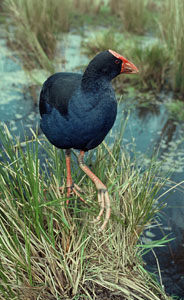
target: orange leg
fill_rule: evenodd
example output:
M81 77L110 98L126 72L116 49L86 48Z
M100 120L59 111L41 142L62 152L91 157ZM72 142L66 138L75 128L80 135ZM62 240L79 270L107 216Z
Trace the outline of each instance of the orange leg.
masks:
M71 196L72 192L73 192L78 196L81 201L85 202L85 201L80 195L78 191L82 192L81 191L81 189L75 184L73 185L72 181L71 172L71 168L70 164L71 158L71 150L69 149L68 148L65 152L66 165L67 173L67 196L68 198ZM69 202L69 200L67 200L67 205Z
M68 148L65 152L66 165L67 173L67 197L69 198L71 194L72 184L71 171L70 160L71 150L69 149ZM69 202L68 199L67 202Z
M106 210L105 219L100 229L103 230L106 226L110 218L111 209L110 206L110 201L108 193L107 188L93 172L84 164L84 159L83 161L84 155L84 151L80 151L80 153L78 157L78 162L80 167L90 178L94 183L95 184L98 191L98 200L100 207L100 211L96 219L96 221L99 221L104 211L105 208Z

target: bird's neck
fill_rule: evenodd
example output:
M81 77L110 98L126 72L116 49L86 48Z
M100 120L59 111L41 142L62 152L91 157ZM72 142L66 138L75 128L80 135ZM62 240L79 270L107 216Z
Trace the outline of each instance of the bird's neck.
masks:
M84 91L96 91L106 89L109 87L110 83L111 80L108 77L98 73L95 69L91 68L89 69L87 68L83 75L82 79L81 86Z

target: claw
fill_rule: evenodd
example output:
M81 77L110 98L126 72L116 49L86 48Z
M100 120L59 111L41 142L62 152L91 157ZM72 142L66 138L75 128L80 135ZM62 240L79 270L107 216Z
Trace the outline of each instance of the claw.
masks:
M105 207L104 195L103 191L100 190L98 193L98 202L100 207L100 211L96 219L95 220L95 221L99 221L101 217L103 214Z
M107 191L107 189L104 194L105 204L106 212L105 214L105 218L103 223L101 227L100 226L100 231L103 231L105 228L110 218L111 211L110 204L110 200L109 195Z
M106 187L101 181L84 163L83 159L84 155L84 151L81 150L79 155L78 158L78 162L81 169L89 176L96 186L96 187L98 191L98 202L100 207L100 211L98 215L95 220L95 222L100 220L103 215L105 209L105 217L103 222L100 228L100 231L104 230L110 218L111 211L109 195ZM69 198L73 192L82 202L83 202L87 204L85 200L81 197L80 193L82 192L81 188L76 185L77 184L72 184L71 172L70 163L70 156L71 152L69 148L65 153L66 157L67 180L67 197ZM69 199L68 198L67 203L68 204L69 203Z

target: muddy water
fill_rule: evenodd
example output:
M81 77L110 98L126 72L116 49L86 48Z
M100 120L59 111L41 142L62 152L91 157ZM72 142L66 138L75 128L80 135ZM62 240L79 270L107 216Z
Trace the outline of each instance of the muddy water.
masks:
M151 155L159 148L159 155L158 159L162 161L162 167L165 172L172 172L171 181L178 183L184 181L184 124L180 124L169 119L165 106L162 102L169 100L169 96L164 95L160 95L160 102L150 109L146 108L133 108L130 113L124 135L123 145L132 153L132 145L136 154L139 158L140 164L145 166L149 163ZM158 259L162 273L162 283L168 293L178 295L180 299L184 298L184 212L184 184L166 194L163 199L168 203L160 216L161 227L153 228L150 233L146 231L142 241L149 242L149 240L157 240L166 235L175 239L164 247L154 249ZM23 70L20 62L14 53L6 47L6 41L3 35L0 39L0 120L6 123L10 131L14 134L19 136L23 139L25 131L29 136L29 128L35 129L39 119L38 110L33 104L33 102L26 89L30 82ZM69 71L85 63L89 60L80 54L80 47L81 37L76 38L71 34L65 41L63 45L59 45L58 49L65 58L64 63L64 70ZM132 99L126 99L129 101L119 104L117 119L112 132L116 134L121 120L126 118ZM147 269L158 274L158 267L154 254L151 252L144 257ZM168 188L166 185L161 193L165 192ZM113 137L109 137L111 143ZM79 56L81 61L76 60ZM62 62L60 67L63 69Z

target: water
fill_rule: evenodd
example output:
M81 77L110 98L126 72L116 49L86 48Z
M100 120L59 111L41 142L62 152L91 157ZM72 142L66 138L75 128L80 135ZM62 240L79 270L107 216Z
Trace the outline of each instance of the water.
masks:
M134 145L134 151L139 158L140 165L145 165L149 162L151 154L159 148L159 155L158 159L163 161L162 166L164 172L172 171L171 181L178 183L184 180L183 176L184 172L184 124L177 123L169 119L164 103L158 103L151 108L132 108L124 134L124 146L132 153L132 145ZM0 85L0 117L1 121L6 123L13 134L18 135L23 139L24 134L30 134L30 128L35 129L39 119L38 108L34 106L31 96L25 91L30 82L22 68L21 63L13 52L6 47L6 40L2 37L0 40L0 74L1 78ZM184 207L183 203L184 197L184 184L182 187L176 188L166 194L164 198L167 203L167 207L163 210L161 218L162 227L152 229L150 234L146 233L144 238L156 240L160 239L165 234L175 239L164 247L154 249L156 255L158 259L162 273L162 283L168 293L178 295L180 299L184 298ZM63 45L59 44L58 49L65 57L65 64L57 65L67 71L75 70L79 66L87 62L87 58L81 55L80 50L81 37L70 34ZM126 118L132 99L128 99L128 101L119 105L117 119L113 128L114 135L119 126L120 121ZM145 258L147 269L158 274L158 266L154 255L151 251ZM160 99L168 100L170 96L160 95ZM168 186L160 192L165 192Z
M24 135L24 132L29 135L30 131L29 128L36 128L36 120L38 120L38 109L35 107L31 97L27 90L28 85L30 85L30 80L24 71L19 60L14 52L7 48L6 43L6 39L2 37L0 39L0 98L0 118L1 122L5 122L8 126L11 131L14 135L19 135L22 139Z

